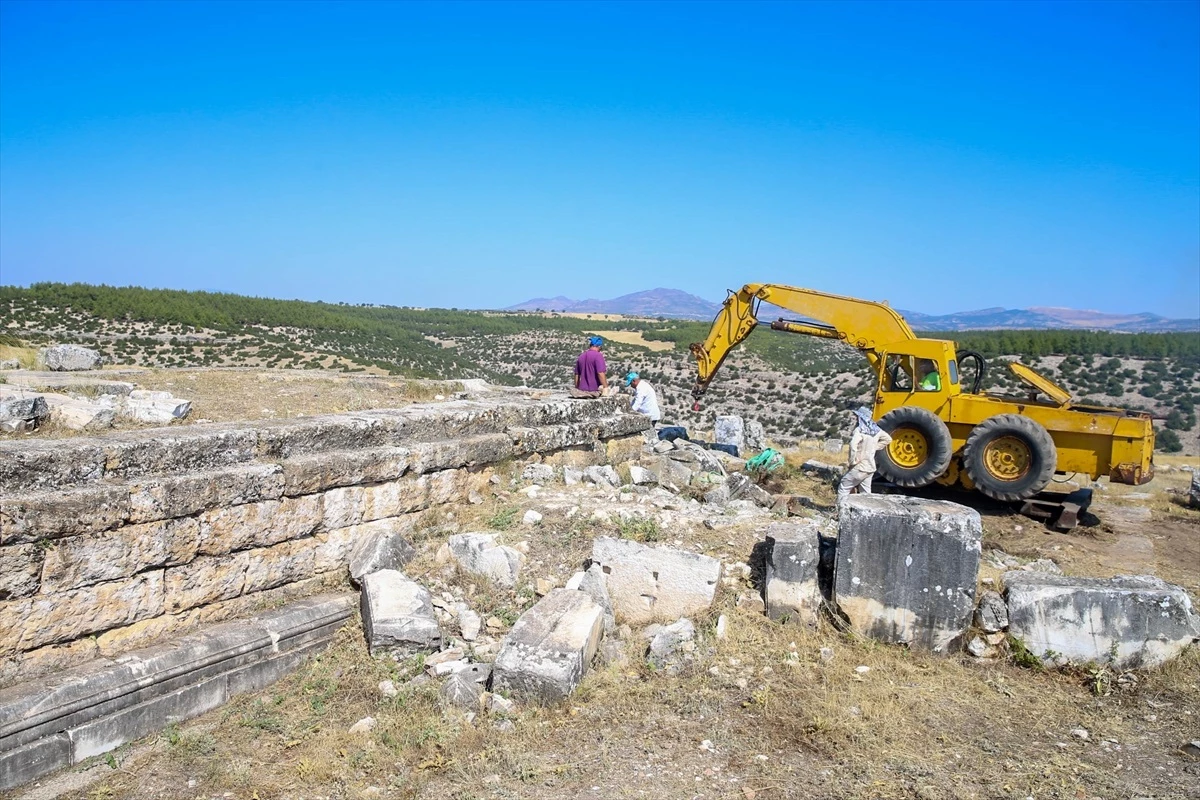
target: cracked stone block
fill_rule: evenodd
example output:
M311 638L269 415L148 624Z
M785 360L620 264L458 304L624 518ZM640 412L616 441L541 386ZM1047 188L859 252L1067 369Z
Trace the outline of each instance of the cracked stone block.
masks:
M812 522L776 523L768 527L766 536L767 558L764 584L766 610L771 619L798 622L810 625L817 625L823 601L819 578L820 568L820 548L818 527Z
M522 479L537 484L545 484L553 482L556 477L556 472L553 466L541 463L534 463L526 466L522 472Z
M429 592L397 570L382 570L365 576L363 580L360 607L365 636L372 655L385 654L404 657L417 653L438 651L441 643L441 635Z
M629 540L599 537L593 543L592 562L603 572L616 621L636 625L659 621L672 621L707 610L711 605L721 578L722 566L720 560L699 554L665 547L652 547Z
M874 639L944 653L961 648L975 608L975 596L982 537L981 519L977 511L954 503L895 495L852 495L841 505L833 591L838 609L857 632Z
M515 549L497 543L497 538L494 534L478 533L453 534L448 541L448 546L453 557L462 568L468 572L488 578L498 585L510 588L515 585L524 561L524 556Z
M1200 637L1200 620L1185 589L1151 576L1120 576L1109 579L1084 578L1014 570L1003 575L1009 622L1009 635L1020 640L1031 653L1052 664L1107 664L1119 669L1156 667L1171 660Z
M71 344L61 344L43 348L40 352L41 359L49 371L78 371L98 369L102 363L102 354L89 348Z
M611 601L602 568L598 564L593 564L585 571L576 573L567 581L566 588L582 591L590 596L604 611L604 623L606 633L615 629L616 625Z
M714 427L714 439L716 443L732 445L738 448L739 452L746 447L746 426L742 417L734 415L722 415L715 418Z
M360 585L362 580L366 575L382 570L399 570L415 557L416 552L413 546L399 531L394 529L392 522L384 520L359 526L366 531L354 546L349 559L350 576L355 585Z
M559 702L572 693L590 666L603 634L603 609L582 592L566 589L554 589L520 617L506 638L493 665L493 691L548 705Z
M1007 606L999 593L990 590L982 593L974 618L976 626L986 633L995 633L1003 630L1008 627L1009 621Z
M583 477L585 481L602 487L606 486L616 488L621 485L621 480L611 465L587 466L583 471Z

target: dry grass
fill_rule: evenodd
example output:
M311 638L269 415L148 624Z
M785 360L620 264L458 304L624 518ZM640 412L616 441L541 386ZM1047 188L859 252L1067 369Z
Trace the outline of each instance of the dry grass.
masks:
M615 331L611 330L597 331L585 331L585 333L600 335L606 339L633 346L642 347L654 352L661 352L673 350L675 345L671 342L659 341L652 341L644 339L642 333L637 331Z
M20 363L22 369L30 370L39 368L40 364L37 349L30 347L23 347L5 344L0 344L0 361L16 359Z

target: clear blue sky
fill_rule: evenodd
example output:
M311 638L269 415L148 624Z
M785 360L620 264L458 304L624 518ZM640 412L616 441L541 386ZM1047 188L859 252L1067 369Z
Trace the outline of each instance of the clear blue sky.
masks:
M268 296L413 305L500 307L535 296L607 297L660 285L715 299L746 281L784 282L889 301L931 314L993 306L1056 305L1200 317L1200 3L622 4L25 3L2 0L0 4L0 283L52 280L223 290Z

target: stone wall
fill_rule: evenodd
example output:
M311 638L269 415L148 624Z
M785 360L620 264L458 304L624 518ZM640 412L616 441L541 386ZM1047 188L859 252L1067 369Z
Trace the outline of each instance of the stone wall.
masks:
M99 657L116 655L180 630L245 615L266 604L308 595L344 579L347 556L359 536L376 528L410 530L431 507L463 500L486 484L492 464L535 454L579 465L604 462L637 451L647 418L623 412L620 400L571 401L549 393L505 391L467 400L281 421L160 428L93 438L20 440L0 443L0 687Z

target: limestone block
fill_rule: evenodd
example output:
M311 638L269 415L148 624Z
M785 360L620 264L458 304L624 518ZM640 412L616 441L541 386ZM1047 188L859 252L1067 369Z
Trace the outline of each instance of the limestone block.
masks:
M60 344L42 348L39 352L39 357L49 371L79 371L99 369L103 360L102 354L95 350L78 345L70 344Z
M199 516L200 532L200 553L204 555L218 555L256 546L267 546L309 535L321 525L324 515L321 495L309 495L217 508L203 513Z
M98 638L84 638L65 643L49 645L15 654L17 629L11 629L14 655L6 660L0 661L0 687L21 681L29 681L93 660L99 656ZM4 652L4 643L3 627L0 625L0 653ZM0 623L5 615L0 610Z
M768 528L766 535L767 554L764 598L768 616L777 620L784 619L814 626L818 623L823 602L819 579L820 555L818 529L813 522L772 523Z
M812 459L804 461L800 468L807 473L813 473L818 477L827 480L837 480L841 478L845 471L843 468Z
M166 592L165 607L167 612L174 613L219 600L229 599L242 593L245 582L249 551L241 551L230 555L216 556L199 556L189 564L167 569L165 584Z
M65 732L52 736L36 740L20 747L0 752L0 791L6 791L36 780L40 776L70 766L72 746L69 737Z
M200 537L200 525L194 517L125 526L117 530L59 539L54 546L46 549L41 581L43 594L49 594L92 584L128 577L149 568L180 565L191 561L196 555Z
M475 711L479 709L484 690L483 686L473 680L468 676L460 674L452 674L440 691L440 696L443 704L448 707L457 708L467 711Z
M363 491L363 512L360 521L369 521L402 515L427 508L429 504L430 478L423 475L366 487Z
M768 492L758 485L748 476L742 473L734 472L727 476L725 484L728 489L730 500L744 499L752 502L761 507L768 508L774 504L775 498Z
M468 481L468 472L463 469L446 469L423 476L428 481L429 491L429 505L439 505L458 502L462 502L466 496Z
M760 451L766 448L766 440L765 431L761 423L756 420L747 420L745 424L745 445L748 450L753 451Z
M470 573L485 577L500 586L510 588L514 586L519 576L521 567L525 559L524 555L512 548L499 544L496 535L484 533L465 533L449 536L448 545L452 555L461 568Z
M9 600L28 596L36 593L40 584L44 549L36 544L24 544L22 545L0 546L0 601Z
M364 413L319 415L300 419L277 420L257 425L256 456L262 460L282 460L316 453L374 448L395 445L393 434L395 427L386 417Z
M412 463L412 449L408 447L386 447L361 450L323 452L289 458L282 463L284 490L289 496L294 495L312 494L339 487L395 481L407 473Z
M1189 503L1193 508L1200 508L1200 472L1192 472L1188 495Z
M592 562L603 572L617 622L639 625L659 620L671 620L702 612L711 606L723 569L719 560L699 554L663 547L651 547L629 540L600 537L593 542Z
M189 611L179 615L165 614L141 620L130 625L108 630L95 638L95 646L99 655L109 657L117 657L135 648L141 647L160 639L170 633L177 632L189 626L191 619Z
M41 439L36 441L0 441L0 498L21 493L63 489L75 484L101 479L105 468L105 452L94 439L64 440Z
M175 397L170 392L139 390L132 390L118 407L119 415L137 422L148 424L165 425L177 420L186 418L191 408L191 401Z
M436 652L440 647L441 635L429 592L397 570L382 570L365 576L363 580L360 606L365 635L372 656L383 654L403 657L422 652Z
M572 693L589 667L601 640L603 624L603 610L584 593L566 589L554 589L519 618L506 638L493 665L493 690L525 700L546 704L558 703Z
M127 486L99 486L23 495L0 494L0 544L6 544L53 539L66 535L88 533L118 527L130 518L130 500Z
M522 472L521 476L523 480L538 484L547 484L555 481L556 477L556 472L553 466L541 463L533 463L525 466Z
M615 470L609 465L587 466L583 471L584 480L598 486L615 488L621 486L621 481Z
M978 606L975 612L974 624L986 633L994 633L1007 629L1009 622L1007 607L1003 599L999 593L990 590L982 593Z
M360 585L362 578L371 573L384 569L399 570L416 556L416 550L403 534L407 529L400 520L384 520L357 526L361 529L349 559L349 568L351 579L356 585Z
M328 530L348 527L362 522L365 509L365 487L352 486L329 490L323 493L323 527Z
M660 669L675 661L680 651L685 647L687 643L695 640L695 626L688 618L682 618L667 626L658 627L650 641L648 660L653 666Z
M631 482L635 485L646 485L653 484L658 482L657 476L650 470L639 465L634 464L629 466Z
M99 430L112 427L116 417L116 398L110 395L103 395L95 400L90 400L51 393L44 395L52 420L58 425L71 430Z
M624 414L619 418L620 426L614 426L624 433L603 439L605 459L609 464L617 464L636 459L641 455L642 447L642 438L639 434L651 425L647 416L639 414ZM632 426L636 421L637 427ZM633 430L626 431L627 427Z
M605 576L601 567L592 563L586 571L576 573L567 581L566 588L581 591L588 595L594 602L601 606L604 613L604 628L606 633L613 631L616 627L615 619L611 599L609 595Z
M20 622L20 649L27 650L53 643L68 641L163 613L164 601L163 570L154 570L128 579L103 583L48 595L37 595L32 598L26 616Z
M841 453L843 446L843 440L840 438L828 438L823 441L823 450L828 453L837 454Z
M252 549L247 552L247 562L244 585L241 592L248 594L302 580L313 573L314 549L313 542L306 540L283 542L270 547Z
M655 467L658 477L659 483L671 488L677 491L689 485L694 473L688 463L683 462L664 456L657 459Z
M283 468L273 464L251 464L167 477L136 480L130 486L130 522L144 522L186 516L212 508L235 506L267 500L277 500L283 495Z
M1106 664L1118 669L1157 667L1179 655L1190 644L1200 638L1200 620L1185 589L1151 576L1120 576L1110 579L1079 578L1035 572L1013 571L1003 575L1009 619L1009 635L1021 641L1031 653L1051 663Z
M734 445L740 452L746 447L745 434L745 423L742 417L734 415L723 415L715 417L714 428L714 442L721 444Z
M841 504L836 558L834 592L837 606L857 632L875 639L945 653L960 647L973 613L982 533L979 512L957 504L898 495L853 495Z
M11 389L0 384L0 421L15 420L24 420L40 423L50 416L50 408L44 396L39 394L34 394L24 390Z
M231 423L226 424L182 427L158 430L131 431L110 435L96 441L102 444L105 457L104 476L114 478L133 478L145 476L180 475L246 463L254 459L258 433L257 428Z
M493 433L485 435L451 439L443 441L423 442L413 445L414 455L414 470L419 473L426 473L500 461L512 455L512 439L505 433Z

